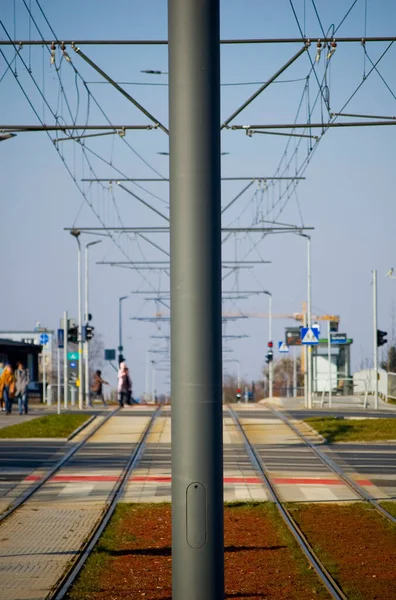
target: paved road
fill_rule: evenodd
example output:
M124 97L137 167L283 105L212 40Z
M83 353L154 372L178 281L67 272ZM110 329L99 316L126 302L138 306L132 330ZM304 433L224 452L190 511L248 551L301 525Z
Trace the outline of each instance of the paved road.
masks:
M37 469L47 469L60 457L57 453L66 449L65 440L44 441L40 440L35 441L31 440L0 440L0 505L5 496L10 494L16 487L20 483L30 474Z

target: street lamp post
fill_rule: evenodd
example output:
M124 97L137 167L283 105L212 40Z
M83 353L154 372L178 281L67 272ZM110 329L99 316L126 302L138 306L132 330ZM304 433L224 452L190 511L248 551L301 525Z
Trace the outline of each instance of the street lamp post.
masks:
M79 230L73 230L69 233L76 239L78 246L78 369L79 375L78 396L79 410L83 409L83 361L83 352L82 329L82 297L81 274L82 270L81 261L81 245L79 237L81 233Z
M89 319L89 255L88 248L94 245L101 243L102 240L98 240L85 244L85 322L88 323ZM90 402L89 393L89 344L88 340L85 340L85 404L88 407Z
M311 308L311 238L309 235L300 233L299 235L307 239L307 326L310 330L312 323ZM307 372L307 408L312 410L312 345L306 346L307 350L307 366L306 364Z
M271 342L272 340L272 295L269 291L264 291L264 294L268 295L269 304L268 307L268 317L269 315L268 324L268 341ZM272 399L273 393L273 364L271 360L269 363L269 399Z
M119 340L118 353L119 351L118 359L119 365L123 356L122 335L122 301L128 298L128 296L123 296L119 298Z
M154 360L151 360L152 368L152 400L155 404L155 394L156 376L156 371L155 366L156 364Z

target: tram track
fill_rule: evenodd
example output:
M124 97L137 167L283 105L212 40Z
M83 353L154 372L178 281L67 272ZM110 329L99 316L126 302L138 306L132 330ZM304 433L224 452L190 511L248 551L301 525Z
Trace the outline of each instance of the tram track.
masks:
M86 444L111 418L117 414L120 408L118 407L107 415L90 430L80 442L70 448L68 452L64 456L45 472L39 480L28 488L25 492L18 496L14 502L0 515L0 524L12 515L17 509L21 507L37 492L62 468L66 465L75 454L83 448Z
M281 517L309 562L328 591L335 600L348 600L348 598L322 562L309 543L304 534L286 506L282 502L276 489L262 462L259 454L255 446L249 439L242 425L236 412L230 406L228 409L232 419L242 436L246 450L254 467L260 475L267 489L270 501L274 503Z
M125 414L117 408L97 424L54 465L3 514L0 526L0 565L4 597L15 599L23 596L27 591L36 593L35 598L44 600L64 598L92 551L97 541L113 514L117 504L124 494L132 472L137 465L144 451L147 438L161 409L137 413L137 417L146 419L138 425L132 412ZM127 424L132 417L135 426ZM34 571L33 579L28 575Z
M140 440L133 451L124 467L123 471L117 481L108 498L101 518L92 534L86 542L85 546L81 551L78 559L64 575L60 581L59 581L49 597L52 600L62 600L67 594L93 550L96 544L111 518L115 510L117 505L124 493L132 472L139 461L144 450L145 443L155 421L161 411L160 406L152 415L150 420L145 429Z
M359 499L369 503L370 505L386 519L396 525L396 519L394 516L381 506L377 499L372 496L358 483L350 477L329 457L306 437L290 420L287 416L281 413L272 407L267 405L266 407L275 417L279 419L291 429L298 437L316 456L330 471L340 479L357 495Z

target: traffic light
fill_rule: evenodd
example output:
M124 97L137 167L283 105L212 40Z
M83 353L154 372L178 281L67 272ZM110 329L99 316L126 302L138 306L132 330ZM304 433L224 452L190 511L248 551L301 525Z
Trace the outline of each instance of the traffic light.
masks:
M241 390L239 389L237 389L236 395L236 399L239 401L241 397Z
M94 327L88 324L85 327L85 339L86 341L90 341L94 336Z
M271 361L272 363L273 357L273 352L272 350L268 350L267 354L266 355L266 362L268 365Z
M120 363L125 362L125 356L124 358L123 354L120 353L118 359L119 364L122 364Z
M268 348L273 348L273 342L272 341L268 341Z
M387 342L388 341L384 338L387 336L387 332L381 331L382 330L377 330L377 347L379 347L386 344Z
M78 341L78 330L77 326L73 326L68 329L68 337L67 335L68 342L77 343Z

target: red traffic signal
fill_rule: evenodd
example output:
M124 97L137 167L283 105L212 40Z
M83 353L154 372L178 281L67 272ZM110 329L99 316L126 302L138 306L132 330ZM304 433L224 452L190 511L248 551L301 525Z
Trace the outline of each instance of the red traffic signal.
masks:
M269 348L272 348L273 346L273 342L272 341L268 341L268 344L267 344Z

